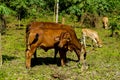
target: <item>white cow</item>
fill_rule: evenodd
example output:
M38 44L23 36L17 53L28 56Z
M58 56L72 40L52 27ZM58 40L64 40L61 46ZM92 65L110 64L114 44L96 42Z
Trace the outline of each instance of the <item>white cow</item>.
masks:
M108 29L108 17L104 17L102 18L103 28Z

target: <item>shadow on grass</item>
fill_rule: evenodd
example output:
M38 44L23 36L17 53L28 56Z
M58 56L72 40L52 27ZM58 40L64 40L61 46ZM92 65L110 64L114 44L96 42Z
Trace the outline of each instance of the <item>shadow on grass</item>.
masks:
M10 61L14 59L16 59L18 58L14 56L2 55L2 59L4 64L4 61Z
M44 57L38 57L37 59L33 58L32 57L31 63L31 67L33 67L37 65L41 65L46 64L44 65L54 64L58 66L60 66L60 58L56 58L56 61L55 59L51 57L47 57L43 58ZM71 61L76 62L78 61L76 60L72 60L74 59L67 58L67 62Z

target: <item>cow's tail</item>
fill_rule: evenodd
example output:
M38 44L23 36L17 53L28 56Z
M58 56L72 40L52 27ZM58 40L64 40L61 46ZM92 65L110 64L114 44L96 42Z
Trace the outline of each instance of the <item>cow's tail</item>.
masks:
M38 33L31 33L29 32L26 37L27 38L26 41L26 46L27 50L30 50L31 49L31 45L36 43L38 41L38 37L39 37Z
M26 51L30 48L29 44L29 40L28 42L29 38L28 40L30 33L31 32L27 32L26 35Z
M28 45L28 39L30 32L30 25L29 23L26 27L26 49Z

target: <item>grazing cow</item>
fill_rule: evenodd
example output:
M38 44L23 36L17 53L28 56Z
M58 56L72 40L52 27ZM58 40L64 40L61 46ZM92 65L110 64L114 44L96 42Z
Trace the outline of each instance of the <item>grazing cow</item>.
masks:
M82 64L82 68L80 69L86 69L85 61L86 55L85 47L81 44L79 42L79 40L78 40L74 30L71 27L71 26L55 23L45 22L35 22L31 24L30 24L28 28L27 26L26 33L26 44L27 42L26 47L26 67L29 68L30 68L31 64L31 58L37 48L38 47L39 47L45 50L46 52L49 49L54 48L56 49L57 48L59 52L61 61L61 62L62 67L65 63L66 53L68 50L74 50L77 55L78 59L78 61L80 60Z
M57 24L49 22L33 22L29 24L28 23L26 30L26 40L29 38L27 38L29 31L30 33L30 30L42 28L53 28L51 29L61 28L67 30L69 29L71 33L75 35L75 34L72 28L69 26L65 27L67 26L62 24ZM54 60L56 60L56 56L58 52L58 48L57 47L53 47L55 50ZM36 52L35 50L34 57L35 59L36 57ZM69 46L69 48L70 48L70 47ZM79 57L78 58L79 60Z
M108 17L104 17L102 18L103 28L108 29Z
M54 29L55 28L56 29L56 28L65 28L65 29L69 29L72 30L72 28L71 27L66 27L60 24L55 24L50 22L32 22L32 23L27 25L27 28L26 28L26 40L28 39L28 37L30 30L33 30L33 29L39 29L39 28L53 28ZM57 47L53 47L55 50L54 60L56 60L56 56L58 52L58 48ZM36 50L34 54L34 58L38 58L36 57ZM26 42L27 42L27 41Z
M102 47L102 43L99 37L97 32L93 30L89 29L85 28L87 29L82 29L82 34L83 42L86 48L85 36L86 37L88 37L92 39L96 44L96 46L101 47Z

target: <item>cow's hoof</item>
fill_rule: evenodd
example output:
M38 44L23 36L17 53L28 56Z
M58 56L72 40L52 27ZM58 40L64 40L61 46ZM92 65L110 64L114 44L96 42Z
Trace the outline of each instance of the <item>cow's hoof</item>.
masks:
M81 70L82 72L87 70L88 69L88 65L84 66L82 64Z
M30 69L31 67L30 66L26 66L26 69Z
M101 45L97 47L101 48L103 46Z

